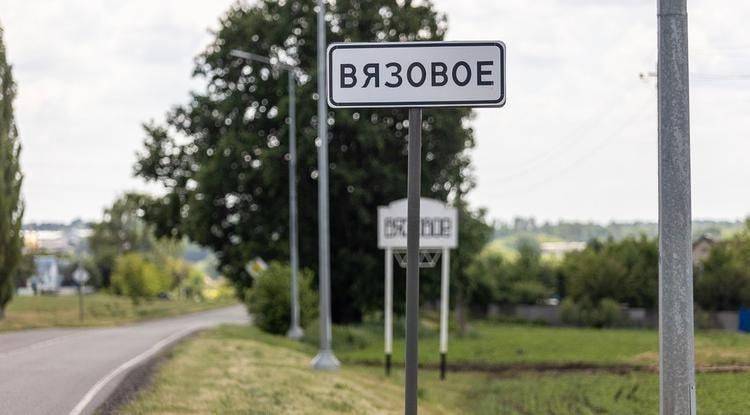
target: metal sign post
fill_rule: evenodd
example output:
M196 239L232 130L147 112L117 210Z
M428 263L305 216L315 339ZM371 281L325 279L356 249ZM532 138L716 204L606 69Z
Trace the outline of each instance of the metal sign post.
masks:
M450 251L447 247L443 249L441 281L440 317L440 342L439 346L440 358L440 376L441 380L444 380L446 375L447 353L448 349L448 325L449 303L449 281L450 259Z
M407 230L407 261L406 300L406 344L405 367L405 413L408 415L417 414L418 355L419 301L419 234L421 171L421 131L422 113L421 109L409 109L409 128L407 186L408 207Z
M658 49L659 189L659 270L660 406L661 415L688 415L696 413L694 347L693 285L691 241L691 212L689 102L688 41L686 0L659 0L658 19Z
M385 363L385 374L390 375L392 360L392 350L393 328L392 324L393 312L393 254L392 250L389 246L385 251L385 281L384 322L384 341Z
M77 268L73 271L73 279L77 284L79 299L79 320L83 323L84 317L83 290L84 285L89 279L89 273L79 264Z
M407 185L407 245L405 403L405 415L417 414L419 281L422 107L499 107L505 104L505 45L501 42L488 42L410 42L388 43L344 43L329 45L327 52L327 71L323 68L318 72L327 74L327 99L329 106L336 108L356 108L397 107L409 109L408 124L409 131ZM327 141L325 136L321 136L323 146Z

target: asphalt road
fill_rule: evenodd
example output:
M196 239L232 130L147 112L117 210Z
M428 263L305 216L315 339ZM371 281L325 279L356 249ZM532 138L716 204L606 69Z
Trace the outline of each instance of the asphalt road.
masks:
M78 329L41 329L0 334L0 414L7 415L64 414L90 414L109 396L130 370L152 357L171 343L197 330L225 323L246 323L248 319L245 309L240 305L183 316L112 328Z

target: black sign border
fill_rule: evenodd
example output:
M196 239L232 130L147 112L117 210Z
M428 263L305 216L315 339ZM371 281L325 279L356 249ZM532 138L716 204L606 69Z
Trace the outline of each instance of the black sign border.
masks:
M436 42L427 41L423 42L394 42L372 43L335 43L330 45L327 52L327 83L326 98L330 107L335 108L356 108L411 107L469 107L473 106L484 107L501 107L505 105L506 99L506 76L505 63L506 47L504 43L500 41L466 42L458 41ZM496 46L500 51L500 60L501 96L496 100L470 101L423 101L401 102L380 102L376 103L360 102L339 104L332 97L333 84L332 73L332 54L334 50L352 48L364 49L368 48L421 47L460 47L462 46Z

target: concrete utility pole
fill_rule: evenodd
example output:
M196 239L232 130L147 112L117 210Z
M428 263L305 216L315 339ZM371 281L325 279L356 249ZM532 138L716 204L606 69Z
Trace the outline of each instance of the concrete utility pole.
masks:
M311 363L313 368L319 370L335 370L341 365L333 353L331 345L332 336L331 327L330 278L329 214L328 185L328 147L327 124L326 81L326 38L325 5L324 0L318 0L318 28L317 56L318 64L318 134L320 142L318 154L319 244L319 290L320 350Z
M658 74L659 156L659 242L660 254L659 269L660 399L660 414L665 415L691 415L696 413L694 351L694 338L691 213L689 110L689 79L687 13L686 0L658 0Z

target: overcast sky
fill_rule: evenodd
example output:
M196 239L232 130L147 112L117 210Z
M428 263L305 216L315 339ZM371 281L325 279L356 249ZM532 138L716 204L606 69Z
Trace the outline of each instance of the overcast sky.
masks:
M546 220L655 220L657 216L656 103L655 79L640 80L639 74L656 70L656 0L435 0L436 7L449 16L449 40L503 40L508 48L508 103L503 109L481 109L474 123L478 145L472 156L479 185L470 198L474 205L488 207L491 217L507 220L520 215ZM66 221L77 217L98 219L104 206L125 190L148 188L132 176L132 165L143 138L141 122L160 118L171 105L186 102L188 91L201 86L190 78L194 57L211 39L207 31L234 0L25 1L0 0L0 22L6 30L5 39L19 89L15 113L24 147L22 161L25 174L26 221ZM690 0L690 20L693 210L695 218L739 218L750 214L750 42L747 36L750 2L744 0Z

